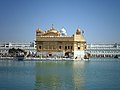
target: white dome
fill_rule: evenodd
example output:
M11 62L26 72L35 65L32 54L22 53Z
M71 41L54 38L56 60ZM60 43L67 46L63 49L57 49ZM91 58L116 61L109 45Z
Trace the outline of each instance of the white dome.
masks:
M63 28L59 31L61 32L65 32L67 31Z
M63 28L60 30L60 32L62 36L66 36L67 34L66 30Z

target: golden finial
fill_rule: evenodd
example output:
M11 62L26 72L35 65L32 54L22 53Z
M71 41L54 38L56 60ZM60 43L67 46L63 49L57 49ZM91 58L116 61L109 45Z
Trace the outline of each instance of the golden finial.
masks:
M39 30L40 30L39 26L38 29Z
M80 26L78 24L78 30L80 30Z
M37 31L40 32L42 32L42 30L38 27Z
M54 25L52 23L52 30L54 30Z

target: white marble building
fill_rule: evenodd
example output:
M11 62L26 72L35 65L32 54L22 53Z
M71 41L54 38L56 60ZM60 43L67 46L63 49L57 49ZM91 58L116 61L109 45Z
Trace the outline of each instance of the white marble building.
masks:
M0 56L4 56L9 54L8 53L9 49L15 48L16 49L22 49L26 51L28 53L35 53L36 51L36 47L35 49L36 46L34 42L26 43L12 42L0 42Z
M87 44L87 51L85 51L91 54L91 57L113 57L117 55L118 56L120 56L120 44L116 43L111 43L113 44L107 43L96 43L92 44Z

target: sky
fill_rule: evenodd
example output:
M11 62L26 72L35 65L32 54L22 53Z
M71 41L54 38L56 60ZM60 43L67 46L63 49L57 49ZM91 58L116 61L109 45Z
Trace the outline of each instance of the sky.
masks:
M44 31L48 30L52 27L52 23L54 26L58 31L63 27L65 28L69 36L73 35L76 31L79 26L84 32L85 38L88 43L120 43L120 0L0 0L0 42L31 42L35 40L35 32L38 28L38 27Z

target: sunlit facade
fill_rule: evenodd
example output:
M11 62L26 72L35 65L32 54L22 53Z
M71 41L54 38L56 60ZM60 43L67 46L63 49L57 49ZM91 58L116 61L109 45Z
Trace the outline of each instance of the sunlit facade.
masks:
M39 28L38 29L37 31L36 29L36 42L37 54L42 57L58 57L56 58L64 57L68 57L81 60L82 59L84 58L86 47L86 41L84 37L83 31L81 32L80 28L77 29L75 34L72 35L74 36L67 36L67 33L65 29L63 28L59 31L54 28L54 26L52 26L52 28L50 30L44 31Z

